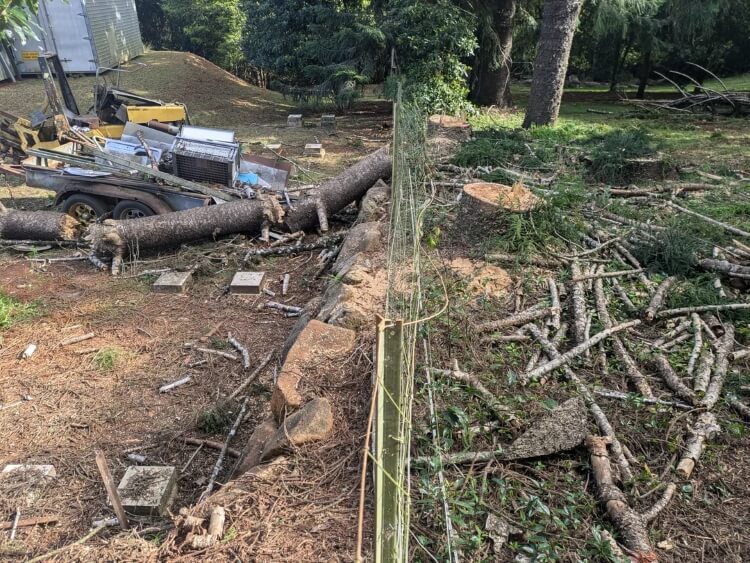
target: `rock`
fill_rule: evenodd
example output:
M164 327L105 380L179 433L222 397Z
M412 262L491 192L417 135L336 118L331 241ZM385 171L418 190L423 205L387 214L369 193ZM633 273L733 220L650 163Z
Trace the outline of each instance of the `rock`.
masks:
M357 221L360 223L372 222L381 220L386 214L386 207L390 199L391 189L381 178L372 188L371 187L362 199L359 205L359 213Z
M303 399L297 388L301 377L295 373L286 373L282 372L278 377L275 385L270 404L270 408L276 420L280 423L288 413L291 413L301 406Z
M176 492L177 480L177 469L172 466L129 466L117 489L121 497L123 506L127 512L140 515L165 515Z
M297 388L302 378L306 376L311 377L317 374L325 376L331 365L338 365L342 363L353 348L356 341L356 333L348 329L337 327L312 319L304 327L287 354L271 399L271 409L276 419L280 424L286 414L297 409L302 403L303 399Z
M273 417L269 417L258 425L250 437L242 453L242 460L239 469L239 473L242 474L258 465L265 445L268 441L275 433L278 428L276 421Z
M332 271L337 272L341 265L349 260L354 256L359 253L377 252L383 249L383 235L381 223L375 222L359 223L351 228L344 241L336 261L332 267Z
M281 454L294 446L299 446L327 438L333 429L333 414L330 402L324 398L315 398L304 406L301 410L286 418L283 424L268 441L262 452L261 461L266 461Z
M511 444L504 452L503 459L523 459L544 456L571 449L576 447L582 443L588 432L588 419L586 407L582 399L577 397L568 400L537 421L522 435Z
M485 525L485 530L493 542L493 552L498 558L502 553L502 548L507 542L510 535L517 535L523 532L512 525L504 519L492 513L489 513Z
M567 85L570 86L580 86L581 82L578 76L574 74L572 74L567 77Z

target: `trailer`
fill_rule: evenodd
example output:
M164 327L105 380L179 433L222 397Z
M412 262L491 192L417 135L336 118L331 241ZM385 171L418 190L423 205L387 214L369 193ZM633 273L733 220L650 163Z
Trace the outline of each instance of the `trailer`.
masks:
M38 39L26 38L25 42L17 38L13 49L19 74L40 74L42 70L37 62L40 52L58 53L66 73L96 73L98 69L113 68L144 53L135 0L39 0L39 12L33 19L38 26Z

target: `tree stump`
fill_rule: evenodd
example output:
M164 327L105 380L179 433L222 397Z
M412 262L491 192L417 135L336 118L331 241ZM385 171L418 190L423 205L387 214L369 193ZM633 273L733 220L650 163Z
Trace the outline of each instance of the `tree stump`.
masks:
M464 186L456 227L467 240L477 240L493 234L503 232L507 226L509 213L528 213L538 205L541 200L519 182L512 186L493 183L472 183Z

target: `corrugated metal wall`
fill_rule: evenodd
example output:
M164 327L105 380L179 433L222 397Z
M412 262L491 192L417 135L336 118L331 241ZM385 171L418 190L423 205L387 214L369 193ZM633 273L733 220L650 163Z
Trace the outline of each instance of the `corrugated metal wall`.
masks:
M141 38L137 13L134 0L83 0L86 10L88 24L93 40L95 55L100 67L114 67L128 60L143 54L144 50Z
M6 66L10 64L10 62L1 46L0 48L0 56L4 60L0 64L0 81L9 80L11 77L6 70Z

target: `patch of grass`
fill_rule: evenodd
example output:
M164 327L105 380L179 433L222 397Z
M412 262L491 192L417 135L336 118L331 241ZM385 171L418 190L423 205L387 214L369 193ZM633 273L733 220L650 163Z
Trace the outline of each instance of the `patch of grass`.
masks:
M9 328L14 324L34 317L40 314L39 302L23 302L12 297L0 291L0 330L4 330Z
M207 434L222 434L227 432L232 425L237 415L237 405L233 402L221 402L213 405L205 409L199 414L196 426L201 431Z
M111 371L121 362L124 357L124 351L117 347L105 347L96 352L92 359L92 364L97 370L105 372L107 371Z
M210 348L218 350L223 350L229 348L229 343L225 339L217 337L212 337L209 342Z
M634 246L633 253L643 266L652 272L661 272L671 275L686 276L694 274L697 269L697 256L705 256L707 251L710 255L710 248L703 239L690 230L685 228L682 221L671 221L666 230L654 234L654 238L640 242Z
M653 156L657 150L656 143L650 134L643 128L627 128L625 129L616 129L607 133L591 137L586 144L591 147L588 158L590 164L589 173L597 181L612 184L618 184L630 180L633 170L628 161L635 158Z

